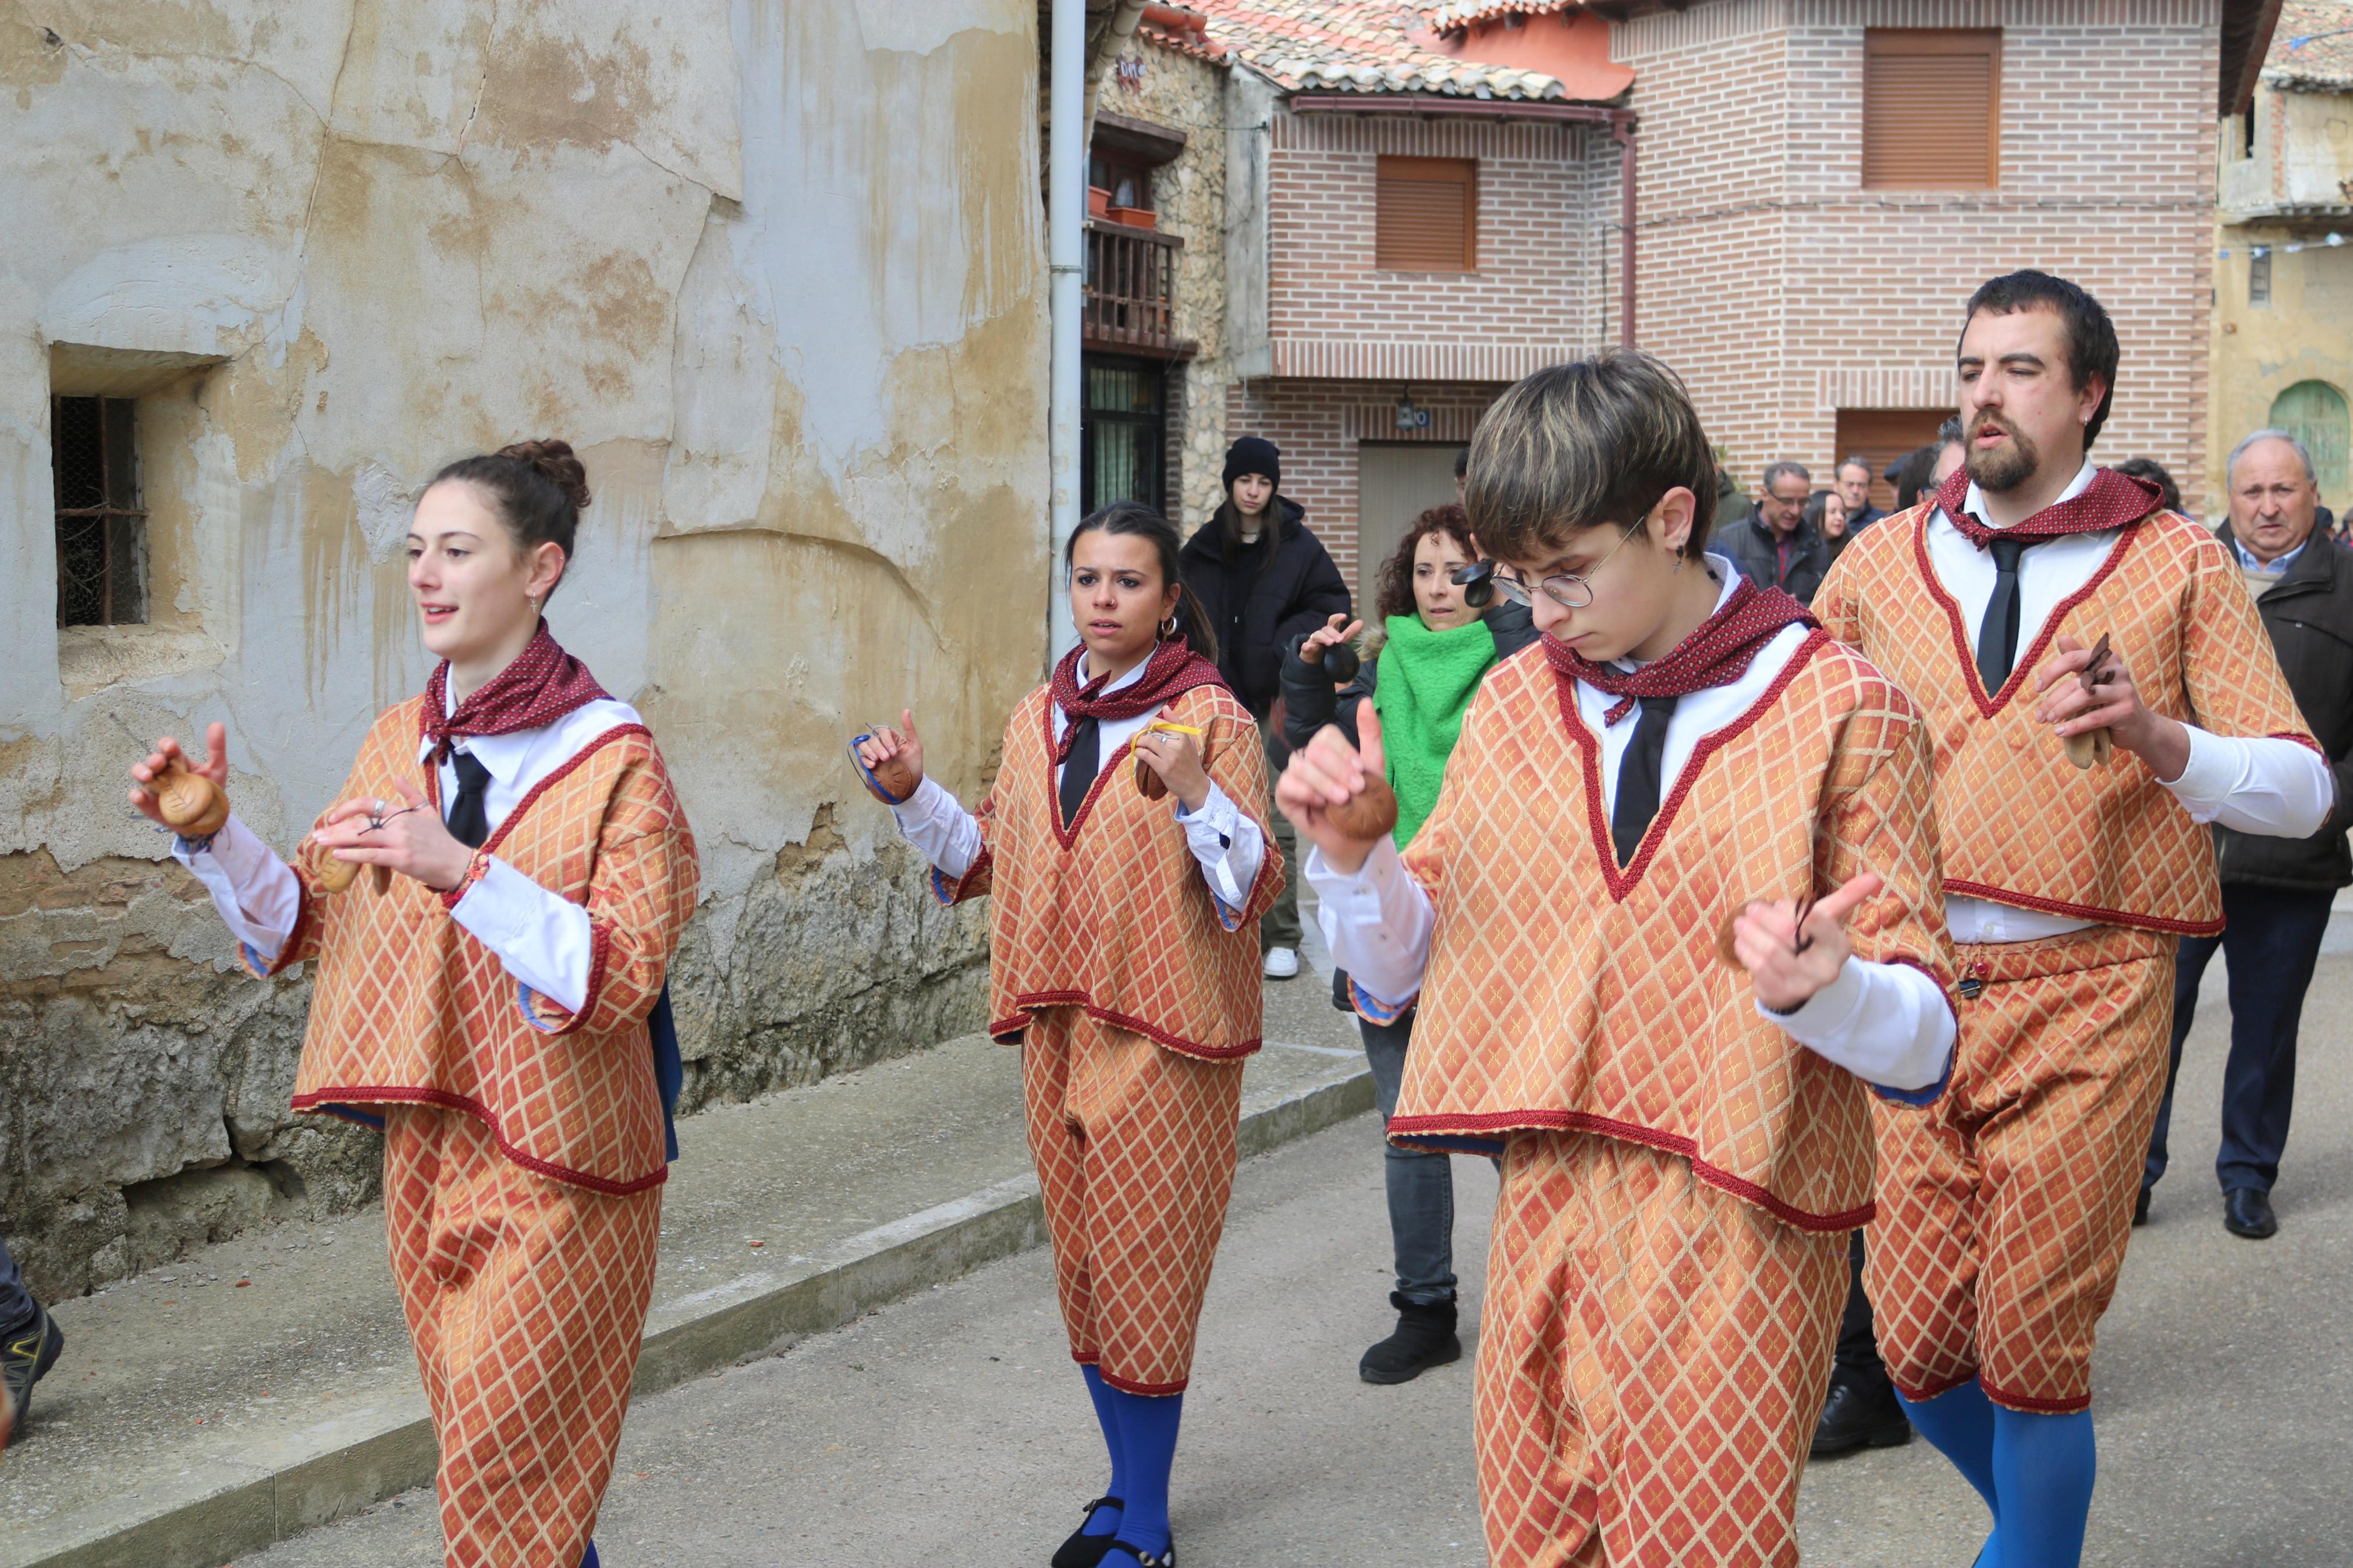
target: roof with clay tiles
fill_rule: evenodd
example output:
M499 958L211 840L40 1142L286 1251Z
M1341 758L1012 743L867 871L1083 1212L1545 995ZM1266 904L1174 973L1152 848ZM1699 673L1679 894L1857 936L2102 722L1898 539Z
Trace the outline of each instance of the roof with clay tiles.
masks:
M1192 8L1208 14L1209 35L1238 58L1288 90L1318 92L1419 93L1464 98L1571 101L1560 79L1539 72L1453 58L1430 49L1420 40L1438 41L1431 13L1440 10L1388 0L1193 0ZM1577 8L1572 5L1524 4L1474 8L1530 14ZM1448 12L1475 7L1446 6Z
M1424 8L1428 26L1434 31L1442 33L1481 22L1514 16L1525 16L1556 14L1577 9L1582 0L1461 0L1457 3Z
M2272 86L2325 90L2353 90L2353 0L2284 0L2263 69L2264 81Z

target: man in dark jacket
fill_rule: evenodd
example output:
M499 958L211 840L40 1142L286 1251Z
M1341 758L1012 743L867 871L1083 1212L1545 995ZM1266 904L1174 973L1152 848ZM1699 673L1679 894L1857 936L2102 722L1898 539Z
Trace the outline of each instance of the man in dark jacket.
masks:
M1869 462L1859 455L1850 455L1840 465L1836 472L1835 486L1845 506L1847 515L1846 536L1850 540L1889 513L1871 504L1872 470Z
M2147 1220L2151 1190L2167 1167L2166 1145L2182 1046L2192 1020L2200 977L2217 950L2226 952L2232 1029L2222 1094L2222 1139L2217 1163L2227 1230L2250 1240L2268 1237L2278 1228L2270 1198L2289 1128L2300 1015L2336 890L2353 881L2347 834L2353 800L2353 554L2330 547L2315 534L2316 495L2311 458L2292 435L2265 429L2242 439L2228 460L2229 520L2217 534L2240 567L2306 721L2331 761L2338 804L2321 831L2304 840L2257 837L2215 826L2226 928L2220 937L2184 937L2179 946L2172 1035L2172 1067L2149 1150L2135 1224Z
M1782 587L1801 602L1810 603L1829 568L1831 554L1828 544L1802 517L1811 492L1810 475L1800 464L1782 459L1766 468L1756 509L1724 533L1719 550L1732 559L1742 573L1764 587Z
M1265 439L1244 437L1230 446L1223 472L1229 499L1184 547L1179 556L1185 586L1217 633L1219 669L1259 722L1272 777L1289 758L1273 719L1283 655L1292 641L1352 608L1348 587L1323 545L1303 524L1303 509L1279 494L1279 449ZM1261 923L1263 966L1270 979L1296 975L1301 929L1296 896L1297 842L1287 819L1275 813L1275 835L1288 869L1285 888Z

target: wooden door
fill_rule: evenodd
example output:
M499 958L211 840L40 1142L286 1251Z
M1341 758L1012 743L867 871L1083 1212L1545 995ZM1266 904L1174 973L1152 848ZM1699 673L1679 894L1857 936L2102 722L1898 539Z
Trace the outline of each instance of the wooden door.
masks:
M1955 411L1945 409L1841 409L1837 412L1835 463L1841 463L1850 456L1861 456L1870 464L1872 474L1872 504L1883 510L1893 510L1895 491L1883 477L1889 464L1935 439L1938 426Z
M1356 614L1370 622L1375 616L1379 567L1426 509L1456 501L1452 466L1461 444L1435 442L1386 443L1366 441L1359 444L1358 483L1358 574Z

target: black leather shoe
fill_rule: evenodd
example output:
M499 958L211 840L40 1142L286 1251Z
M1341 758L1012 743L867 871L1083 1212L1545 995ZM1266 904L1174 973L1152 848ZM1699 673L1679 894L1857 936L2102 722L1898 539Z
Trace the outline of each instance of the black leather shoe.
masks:
M1116 1541L1113 1542L1124 1556L1112 1568L1126 1568L1126 1559L1131 1558L1139 1568L1176 1568L1176 1558L1172 1536L1169 1545L1162 1552L1155 1554L1124 1541Z
M2132 1224L2135 1228L2143 1226L2149 1223L2153 1189L2146 1186L2139 1189L2135 1205Z
M2279 1226L2267 1194L2253 1188L2232 1189L2224 1194L2224 1226L2231 1234L2246 1239L2265 1239L2274 1235Z
M1890 1385L1883 1379L1851 1378L1841 1373L1835 1374L1810 1447L1811 1458L1827 1458L1864 1447L1882 1448L1907 1445L1914 1432Z
M49 1371L62 1349L64 1335L46 1310L37 1305L34 1319L0 1338L0 1384L5 1384L8 1405L12 1406L14 1432L21 1434L28 1413L33 1384Z
M1430 1368L1453 1362L1461 1358L1461 1347L1456 1333L1457 1308L1453 1301L1425 1305L1412 1304L1394 1291L1389 1300L1400 1314L1397 1329L1389 1337L1370 1347L1360 1360L1359 1373L1364 1382L1378 1384L1395 1384L1409 1381Z
M1105 1495L1086 1504L1082 1514L1081 1530L1073 1531L1059 1547L1050 1561L1050 1568L1095 1568L1111 1548L1116 1537L1116 1533L1092 1535L1084 1532L1083 1526L1092 1520L1096 1510L1106 1506L1124 1510L1122 1500Z

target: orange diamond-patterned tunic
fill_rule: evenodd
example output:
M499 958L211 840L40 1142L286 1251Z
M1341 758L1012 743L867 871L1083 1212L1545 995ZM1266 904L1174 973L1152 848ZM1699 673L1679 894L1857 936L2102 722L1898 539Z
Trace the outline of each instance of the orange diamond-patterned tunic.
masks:
M1502 1136L1506 1145L1477 1366L1476 1413L1482 1509L1491 1561L1506 1564L1795 1564L1794 1513L1800 1464L1824 1395L1845 1278L1845 1234L1870 1215L1873 1157L1865 1086L1759 1016L1747 975L1718 958L1718 932L1748 900L1829 891L1868 868L1886 883L1847 922L1858 957L1915 965L1948 985L1926 734L1908 700L1852 651L1815 632L1742 718L1701 740L1626 867L1617 866L1600 786L1601 745L1539 647L1498 666L1468 712L1435 811L1402 858L1435 906L1431 951L1392 1135L1409 1142Z
M1262 1004L1256 924L1280 889L1284 870L1263 810L1270 795L1255 721L1224 687L1197 687L1168 702L1158 717L1204 730L1209 776L1261 830L1265 859L1241 909L1224 908L1211 892L1175 817L1175 800L1146 801L1135 787L1130 745L1108 754L1073 822L1064 826L1057 805L1050 688L1040 687L1018 708L1005 731L1002 768L978 812L984 852L959 880L934 872L934 889L945 902L991 896L991 1034L1022 1043L1026 1119L1055 1257L1058 1297L1073 1357L1126 1393L1168 1395L1187 1386L1200 1310L1233 1180L1243 1058L1260 1048Z
M451 900L404 877L376 894L367 875L332 894L318 879L324 853L308 837L291 862L301 889L297 925L270 969L315 961L312 998L293 1105L304 1112L367 1108L385 1121L385 1203L391 1257L440 1443L438 1485L447 1562L468 1568L575 1568L591 1533L612 1465L651 1292L665 1158L664 1121L646 1023L698 892L695 846L659 752L643 726L624 725L599 737L519 802L482 847L544 888L587 908L596 948L588 994L577 1014L526 990L448 913ZM419 698L380 715L339 798L398 798L402 783L433 798L438 771L417 763Z
M2079 771L2033 713L2033 679L2063 632L2088 646L2105 633L2150 710L2217 734L2311 740L2235 566L2216 540L2189 519L2161 510L2122 531L2105 563L2083 588L2055 606L1999 692L1984 691L1961 609L1935 574L1927 537L1933 502L1879 522L1841 555L1813 603L1826 628L1884 668L1919 705L1932 730L1946 892L2096 923L2046 940L1958 946L1963 997L1951 1090L1931 1105L1878 1104L1879 1212L1869 1237L1867 1278L1882 1352L1896 1385L1916 1400L1976 1379L1993 1401L2024 1412L2063 1413L2087 1408L2095 1325L2112 1298L2127 1240L2135 1190L2163 1086L2176 937L2220 931L2221 911L2211 834L2179 807L2137 755L2119 750L2107 766Z

